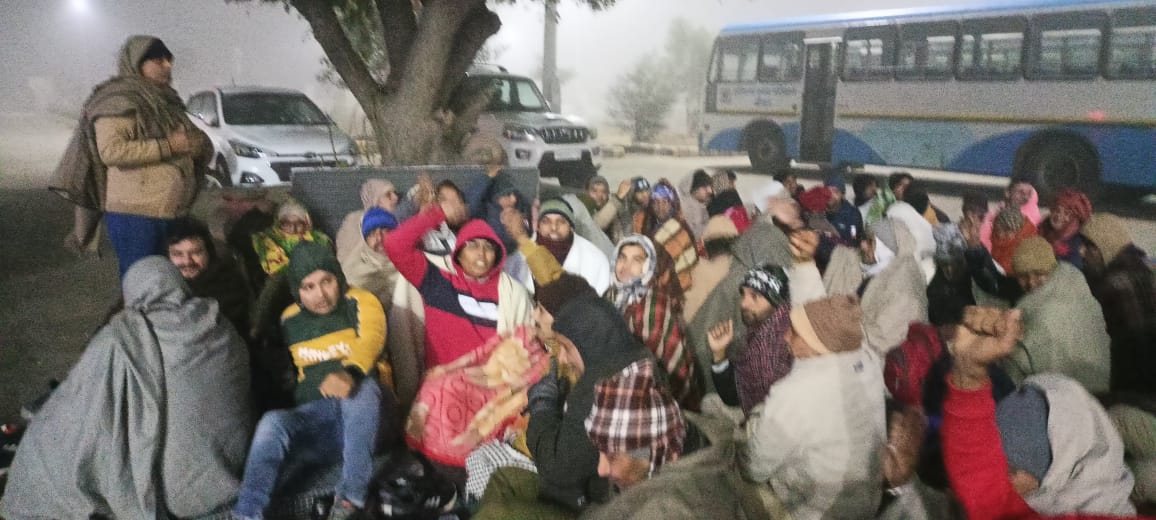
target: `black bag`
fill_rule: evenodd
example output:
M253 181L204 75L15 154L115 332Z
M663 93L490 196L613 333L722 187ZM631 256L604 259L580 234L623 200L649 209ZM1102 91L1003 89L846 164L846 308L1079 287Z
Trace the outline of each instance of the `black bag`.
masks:
M381 520L433 520L447 517L460 518L452 514L459 503L456 486L437 471L424 455L406 450L398 454L397 463L389 463L372 479L366 509L370 518Z

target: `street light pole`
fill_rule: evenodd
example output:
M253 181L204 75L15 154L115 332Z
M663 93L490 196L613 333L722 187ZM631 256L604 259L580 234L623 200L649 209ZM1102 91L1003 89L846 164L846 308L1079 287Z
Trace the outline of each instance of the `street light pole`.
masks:
M561 112L561 95L557 72L557 25L558 19L557 0L546 0L544 14L543 70L542 78L544 94L553 112Z

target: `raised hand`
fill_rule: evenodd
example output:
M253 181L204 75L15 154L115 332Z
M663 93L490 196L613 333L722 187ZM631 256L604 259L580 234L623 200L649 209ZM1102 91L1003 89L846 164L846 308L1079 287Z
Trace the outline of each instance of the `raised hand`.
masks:
M726 359L727 348L734 338L733 320L726 320L728 321L718 323L708 331L708 343L712 353L712 359L715 364L720 363Z

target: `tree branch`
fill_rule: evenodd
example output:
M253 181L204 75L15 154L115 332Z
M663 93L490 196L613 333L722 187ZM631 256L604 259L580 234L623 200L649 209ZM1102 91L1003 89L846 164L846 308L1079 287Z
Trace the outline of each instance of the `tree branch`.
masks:
M374 79L367 66L355 49L343 29L339 19L330 3L323 0L289 0L290 5L302 15L310 25L314 37L320 45L334 68L368 114L376 103L381 92L381 87Z
M446 66L446 71L439 98L438 106L446 106L458 85L473 62L478 52L489 37L497 33L501 26L500 18L483 4L473 9L455 36L453 44L453 48Z
M417 30L417 21L413 7L412 0L376 0L376 5L383 30L382 37L389 61L389 73L386 82L386 90L395 91L401 83Z
M415 116L428 117L439 108L442 83L446 73L446 64L450 61L456 35L463 22L476 6L484 6L484 0L439 0L424 3L418 23L418 31L403 72L405 79L401 84L397 95L408 103L397 108Z

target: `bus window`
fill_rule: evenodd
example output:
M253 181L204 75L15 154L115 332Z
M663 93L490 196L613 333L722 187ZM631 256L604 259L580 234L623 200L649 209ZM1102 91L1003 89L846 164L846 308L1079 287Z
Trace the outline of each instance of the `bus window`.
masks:
M1099 68L1102 31L1107 19L1098 13L1069 13L1067 14L1037 16L1033 20L1033 33L1031 47L1032 63L1027 77L1034 79L1091 79L1097 76Z
M747 39L738 39L740 40L720 41L719 82L755 82L759 55L759 44L757 40Z
M900 79L950 79L954 66L955 49L958 29L955 23L935 23L933 24L915 24L902 26L896 68L896 76Z
M1106 71L1106 76L1113 79L1140 79L1156 77L1156 8L1139 8L1117 11L1113 13L1112 27L1110 35L1110 49Z
M896 38L894 26L872 27L847 30L844 37L844 51L843 80L883 80L891 78L895 68L895 54Z
M957 72L959 79L993 80L1021 78L1025 21L1021 18L1000 18L968 21L963 23Z
M785 82L796 81L802 77L802 61L803 53L802 38L801 34L794 37L786 35L777 35L763 40L762 44L761 63L757 79L762 82Z

